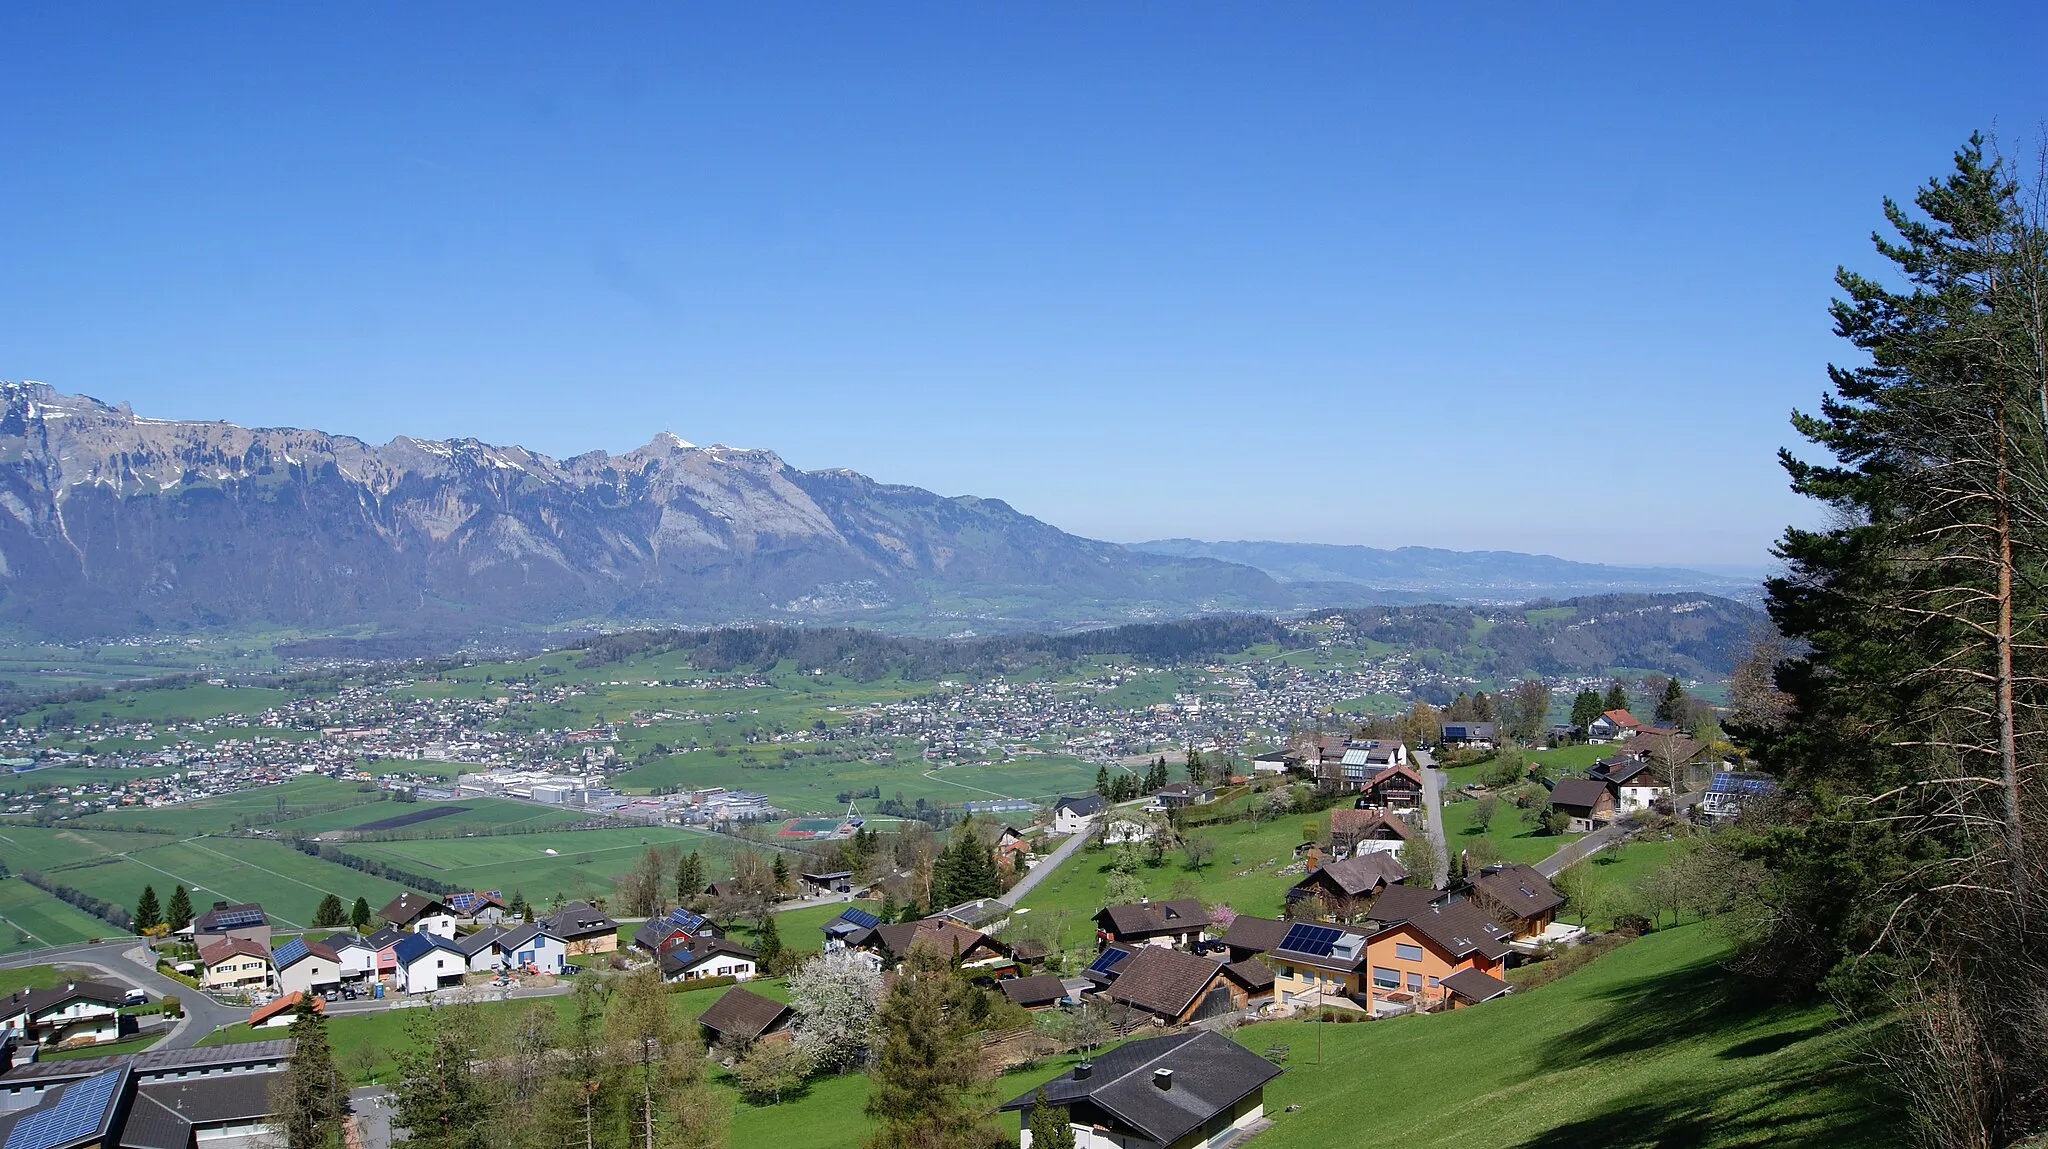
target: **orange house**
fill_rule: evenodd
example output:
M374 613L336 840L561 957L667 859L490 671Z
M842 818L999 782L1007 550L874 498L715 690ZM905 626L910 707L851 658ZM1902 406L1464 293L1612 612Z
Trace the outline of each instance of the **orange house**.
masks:
M1434 906L1404 922L1386 927L1367 938L1364 966L1371 999L1376 1003L1403 996L1431 1006L1443 1004L1450 995L1443 987L1444 980L1461 971L1470 970L1497 977L1510 950L1511 931L1493 920L1474 902L1467 900Z

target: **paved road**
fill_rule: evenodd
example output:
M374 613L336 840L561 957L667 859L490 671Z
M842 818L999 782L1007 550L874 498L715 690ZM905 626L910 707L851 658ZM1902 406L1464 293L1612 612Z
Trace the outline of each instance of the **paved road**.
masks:
M1435 766L1430 751L1418 750L1412 753L1412 760L1420 766L1425 788L1427 832L1437 845L1440 858L1438 872L1432 876L1433 887L1440 889L1448 885L1449 869L1448 843L1442 820L1442 793L1447 775Z
M1586 835L1565 846L1536 864L1535 868L1546 878L1552 878L1570 865L1622 841L1634 826L1625 822L1616 822Z
M84 965L103 971L114 981L147 991L154 997L173 995L180 999L186 1015L155 1048L176 1049L192 1047L218 1027L248 1020L248 1008L222 1005L203 993L157 973L149 950L138 939L130 938L47 948L0 958L0 969L43 964ZM138 952L143 955L139 960L131 955Z
M1093 829L1093 819L1079 832L1072 835L1051 854L1037 865L1029 869L1022 879L1009 891L1000 896L999 900L1013 907L1039 883L1053 872L1073 854L1085 844Z

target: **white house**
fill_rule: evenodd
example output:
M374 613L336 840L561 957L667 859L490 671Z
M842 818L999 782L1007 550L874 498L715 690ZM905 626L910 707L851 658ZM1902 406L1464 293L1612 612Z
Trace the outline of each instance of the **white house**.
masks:
M531 968L540 973L560 974L568 960L568 943L555 931L542 923L527 923L512 927L493 942L492 946L506 966L516 969Z
M673 948L663 954L660 960L662 977L671 982L695 980L711 977L730 977L741 981L753 979L758 973L758 956L753 950L726 939L705 937L696 940L691 948Z
M506 964L502 952L496 945L496 941L508 932L502 927L493 925L454 939L454 945L467 956L467 968L471 973L486 972L500 968Z
M408 892L394 899L380 911L380 916L397 929L433 934L450 940L456 935L458 918L455 912L438 899Z
M1672 790L1662 771L1649 761L1636 759L1623 759L1605 764L1604 771L1597 768L1593 776L1603 776L1617 796L1617 807L1623 812L1647 810L1656 802L1669 796Z
M1106 803L1100 795L1090 794L1077 797L1063 797L1055 804L1053 826L1055 833L1065 835L1083 832L1093 818L1106 808Z
M109 1042L119 1039L119 1009L127 990L110 984L88 981L75 981L52 987L19 990L0 1000L0 1027L17 1031L44 1045Z
M1274 751L1256 756L1253 760L1253 771L1255 775L1278 775L1287 773L1289 763L1287 754L1283 751Z
M357 933L346 931L329 935L320 943L335 955L344 979L351 981L374 975L377 965L377 948L371 945Z
M280 945L271 956L276 971L279 993L284 994L298 992L318 995L325 990L338 988L342 980L342 966L335 952L322 943L308 943L302 938L292 938Z
M468 970L467 957L449 940L433 933L423 931L409 934L394 945L396 964L395 979L399 989L408 994L429 992L450 985L459 985Z
M1104 1053L998 1107L1019 1114L1020 1149L1031 1149L1030 1112L1041 1089L1055 1105L1067 1110L1076 1149L1134 1149L1138 1146L1170 1146L1174 1149L1199 1149L1236 1144L1263 1123L1263 1086L1281 1073L1281 1068L1223 1036L1204 1030L1192 1030L1179 1035L1140 1039Z

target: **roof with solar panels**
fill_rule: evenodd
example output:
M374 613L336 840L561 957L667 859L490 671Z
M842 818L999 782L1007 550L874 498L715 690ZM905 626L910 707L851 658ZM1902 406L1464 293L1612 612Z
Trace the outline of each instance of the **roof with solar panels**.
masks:
M88 1149L99 1146L127 1149L188 1149L193 1143L207 1144L218 1134L240 1131L273 1115L272 1088L293 1045L289 1040L255 1043L247 1049L187 1050L96 1058L87 1063L46 1063L53 1068L89 1066L95 1070L52 1084L24 1108L0 1114L0 1149ZM205 1065L246 1065L250 1071L208 1072L189 1078L171 1072L174 1059L181 1071ZM164 1063L151 1071L152 1057ZM250 1049L264 1054L251 1061ZM23 1075L9 1072L10 1083Z
M268 926L267 918L259 903L251 903L232 905L217 903L212 909L196 918L192 924L196 933L216 933L242 929L250 929Z
M1271 951L1273 958L1325 968L1354 968L1365 960L1365 942L1368 936L1364 930L1313 922L1297 922L1288 927L1279 944Z

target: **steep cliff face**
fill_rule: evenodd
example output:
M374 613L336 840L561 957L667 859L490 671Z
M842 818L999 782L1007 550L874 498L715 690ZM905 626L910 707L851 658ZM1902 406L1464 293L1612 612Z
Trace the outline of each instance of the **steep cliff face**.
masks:
M1222 607L1290 606L1293 596L1264 574L1236 564L1140 554L1067 534L994 500L943 497L842 472L796 472L770 451L693 446L667 434L623 456L593 452L560 461L516 447L399 438L381 446L316 431L155 420L39 384L0 384L0 618L52 635L101 635L171 627L270 624L314 626L431 621L481 626L600 617L692 621L916 611L935 599L1025 599L1115 617Z

